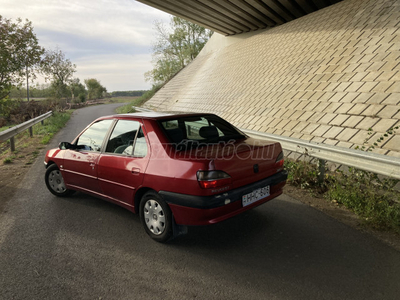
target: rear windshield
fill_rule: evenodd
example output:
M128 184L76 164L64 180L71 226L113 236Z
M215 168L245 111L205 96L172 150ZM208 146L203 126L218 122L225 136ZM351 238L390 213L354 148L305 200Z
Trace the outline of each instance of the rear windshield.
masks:
M225 141L241 139L245 138L245 135L228 122L215 115L203 115L205 116L185 117L176 117L172 119L159 121L171 142L176 144L189 142L193 146L200 144L217 143L221 141Z

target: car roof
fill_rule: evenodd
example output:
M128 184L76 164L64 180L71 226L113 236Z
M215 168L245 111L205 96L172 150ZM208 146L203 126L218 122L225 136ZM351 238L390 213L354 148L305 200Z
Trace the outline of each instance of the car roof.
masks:
M213 115L209 113L199 113L177 112L159 112L151 111L149 112L141 112L125 114L121 114L106 116L99 118L100 119L121 118L127 118L134 117L132 118L153 119L160 120L163 119L169 119L175 117L181 117L188 116L186 117L198 116Z

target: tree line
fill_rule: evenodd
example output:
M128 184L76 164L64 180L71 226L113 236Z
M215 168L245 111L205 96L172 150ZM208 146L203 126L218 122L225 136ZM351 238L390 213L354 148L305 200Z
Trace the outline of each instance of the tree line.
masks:
M86 100L98 99L102 98L111 97L110 93L105 93L106 90L102 88L100 83L95 79L91 79L89 80L85 80L83 84L76 80L67 86L64 91L64 95L61 94L63 98L70 98L74 99L74 102L83 102ZM35 98L53 98L56 92L54 84L50 83L44 84L37 84L29 86L29 90L25 87L13 87L9 94L9 98L14 99L25 99L28 94L30 99Z
M133 91L115 91L110 93L111 95L111 97L139 97L143 95L143 94L147 92L147 90L137 90Z
M106 96L107 90L97 79L93 78L85 79L82 84L79 78L73 77L76 70L76 65L71 62L60 49L46 49L39 45L32 23L28 20L17 19L14 23L11 19L4 18L0 14L0 102L6 102L10 96L20 94L23 86L27 86L25 96L29 98L33 92L40 97L52 97L58 99L64 98L70 99L74 102L82 102L88 99L97 99ZM49 84L41 89L37 86L31 87L32 91L29 90L29 84L32 84L38 75L42 75Z
M74 102L82 102L88 99L96 99L108 96L142 96L147 91L118 91L108 94L106 88L95 78L86 79L82 82L74 76L76 65L71 62L60 49L46 49L40 46L31 22L27 20L18 19L14 21L4 18L0 14L0 117L2 113L2 107L14 97L20 98L31 97L63 99ZM177 17L172 17L169 26L159 22L155 23L156 40L152 47L152 59L153 69L144 74L146 80L152 83L151 95L172 78L198 55L211 36L213 32L198 25ZM44 85L30 87L39 74L45 78L48 83Z
M156 35L156 39L152 47L152 59L153 69L145 73L145 79L153 84L153 88L158 87L166 83L178 73L182 69L195 59L211 36L213 32L201 26L186 20L179 17L171 16L169 27L157 20L154 27Z

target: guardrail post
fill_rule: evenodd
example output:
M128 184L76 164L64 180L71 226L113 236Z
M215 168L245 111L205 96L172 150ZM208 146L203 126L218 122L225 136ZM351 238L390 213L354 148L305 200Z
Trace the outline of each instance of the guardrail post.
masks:
M318 183L321 184L324 182L325 172L325 167L326 161L322 159L319 159L318 162L319 173L318 176Z
M52 111L48 112L28 121L10 128L1 132L0 133L0 142L2 143L7 141L10 140L10 143L11 151L15 151L15 143L14 136L28 129L29 131L30 136L33 137L33 130L32 126L39 123L40 122L44 125L43 120L44 120L52 115Z
M10 140L10 144L11 152L14 152L15 150L15 142L14 137L11 137Z

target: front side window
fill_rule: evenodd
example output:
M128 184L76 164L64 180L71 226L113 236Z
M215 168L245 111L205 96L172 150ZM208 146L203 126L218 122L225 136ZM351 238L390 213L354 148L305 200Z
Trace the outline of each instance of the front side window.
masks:
M145 157L147 153L147 145L142 129L138 121L123 120L119 120L114 128L109 140L107 144L105 152L125 155L139 157Z
M107 144L105 152L129 155L132 155L132 151L137 132L140 127L140 123L136 121L124 120L119 120L114 128L109 140Z
M101 148L104 138L114 120L101 120L93 124L84 131L79 137L76 143L77 149L82 149L92 151L100 152Z

